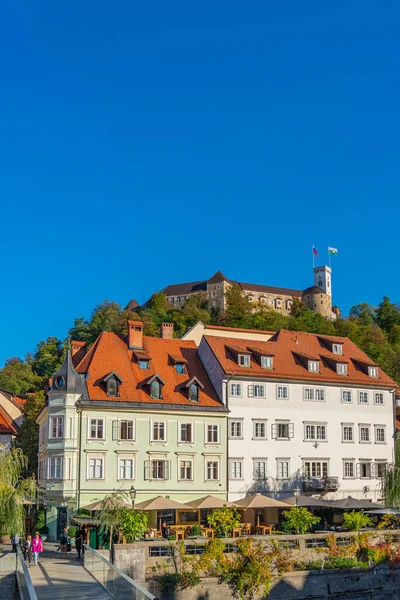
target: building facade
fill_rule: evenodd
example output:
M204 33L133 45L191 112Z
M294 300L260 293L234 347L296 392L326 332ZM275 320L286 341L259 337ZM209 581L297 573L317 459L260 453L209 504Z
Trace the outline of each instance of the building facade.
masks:
M143 337L143 323L130 320L126 338L107 332L102 333L88 352L82 343L72 342L62 366L53 378L46 406L38 416L40 444L39 449L39 483L48 500L48 522L50 539L56 539L67 514L84 507L114 491L128 492L133 486L137 503L162 494L183 503L211 493L223 499L227 497L226 449L227 409L219 400L202 365L194 342L171 339L172 331L170 324L163 326L163 338Z
M17 397L12 393L2 389L0 389L0 444L8 449L16 437L20 426L23 423L24 417L22 410L24 405L24 399Z
M207 299L210 308L216 308L222 311L226 309L226 292L232 285L237 284L255 307L264 306L274 309L284 315L290 315L294 298L300 300L314 312L322 315L327 318L335 319L338 311L336 308L332 309L332 297L331 270L329 266L314 267L314 285L303 290L246 283L228 279L219 271L208 280L168 285L162 290L171 306L177 309L181 309L190 297L200 295ZM135 311L138 307L138 303L132 299L126 308Z
M255 492L264 492L282 499L292 495L295 487L300 486L304 493L321 495L329 499L338 499L349 495L376 501L380 499L380 479L387 464L393 461L395 427L394 394L396 384L356 346L348 339L281 330L267 341L244 340L205 335L199 345L199 356L221 400L229 410L228 429L228 498L233 501Z

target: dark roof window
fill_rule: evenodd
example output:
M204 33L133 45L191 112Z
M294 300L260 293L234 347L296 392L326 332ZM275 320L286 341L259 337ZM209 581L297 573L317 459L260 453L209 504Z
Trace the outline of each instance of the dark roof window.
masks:
M114 370L101 380L106 386L106 391L108 396L113 397L119 397L119 385L124 382L122 380Z

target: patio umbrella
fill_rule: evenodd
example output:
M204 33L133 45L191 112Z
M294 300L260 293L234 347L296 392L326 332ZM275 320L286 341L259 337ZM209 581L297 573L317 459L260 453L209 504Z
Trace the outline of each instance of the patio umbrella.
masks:
M391 508L379 508L381 509L366 510L362 511L365 513L375 515L391 514L394 515L400 515L400 510Z
M236 507L240 509L246 509L251 508L255 510L259 509L270 508L280 508L285 509L291 508L291 505L273 498L265 496L259 493L241 499L235 502ZM257 511L257 525L259 525L259 516Z
M330 508L334 507L334 503L323 500L310 497L303 495L301 495L297 498L294 496L285 499L285 502L293 506L296 506L296 500L298 500L297 506L301 507L317 507Z
M96 501L83 507L82 508L89 511L94 511L101 510L102 506L102 501ZM123 507L130 508L131 508L131 504L123 502Z
M349 510L373 509L379 509L383 507L379 504L370 502L367 500L357 499L350 496L346 498L330 502L334 508Z
M211 495L207 495L207 496L185 503L187 507L198 509L210 509L221 508L224 506L230 507L235 506L235 504L226 500L221 499Z
M157 496L157 497L135 504L135 509L138 510L151 511L155 511L183 509L187 509L186 505L165 497L163 496ZM161 517L159 527L161 530Z

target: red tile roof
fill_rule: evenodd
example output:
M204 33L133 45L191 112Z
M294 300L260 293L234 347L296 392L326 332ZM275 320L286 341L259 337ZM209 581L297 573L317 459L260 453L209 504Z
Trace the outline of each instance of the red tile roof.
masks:
M225 331L236 331L246 333L272 334L270 335L272 335L276 333L276 331L272 331L255 329L248 329L232 327L221 326L213 325L207 325L209 324L205 325L205 330L209 329Z
M342 344L342 355L328 353L326 346L317 334L280 330L269 342L257 341L257 352L265 350L265 354L274 353L273 369L263 369L255 357L252 357L250 367L240 367L229 349L234 346L236 351L247 351L252 348L253 341L244 339L209 336L204 337L226 374L272 378L292 379L321 381L337 383L343 386L347 384L361 384L373 387L397 387L396 383L379 367L378 378L372 378L360 367L360 363L371 364L370 359L350 339L324 336L324 341L332 340L332 342ZM305 365L294 356L300 353L314 358L321 357L319 368L319 373L309 372ZM334 367L337 362L347 362L347 375L338 375Z
M17 432L12 418L2 406L0 404L0 434L8 434L15 435Z
M128 349L126 338L110 332L103 332L97 339L89 351L76 367L77 371L81 373L88 373L86 383L90 400L99 400L170 404L190 406L221 407L215 392L198 356L198 350L194 341L158 338L143 336L143 349L151 358L148 369L140 369L133 354L137 352ZM166 383L162 390L163 400L155 400L151 398L146 387L140 385L156 374ZM199 390L199 403L190 401L184 391L178 389L180 385L193 377L197 377L204 387ZM119 398L109 397L101 380L112 371L116 372L123 382L119 387ZM171 356L184 358L187 373L178 374L171 360Z

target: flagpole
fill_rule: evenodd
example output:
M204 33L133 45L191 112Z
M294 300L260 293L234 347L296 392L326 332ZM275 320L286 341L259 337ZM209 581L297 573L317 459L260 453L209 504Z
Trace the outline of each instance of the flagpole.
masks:
M328 249L328 265L330 269L331 267L331 262L330 255L329 246Z
M312 249L313 265L313 270L315 267L315 256L314 249L314 245L312 245Z

